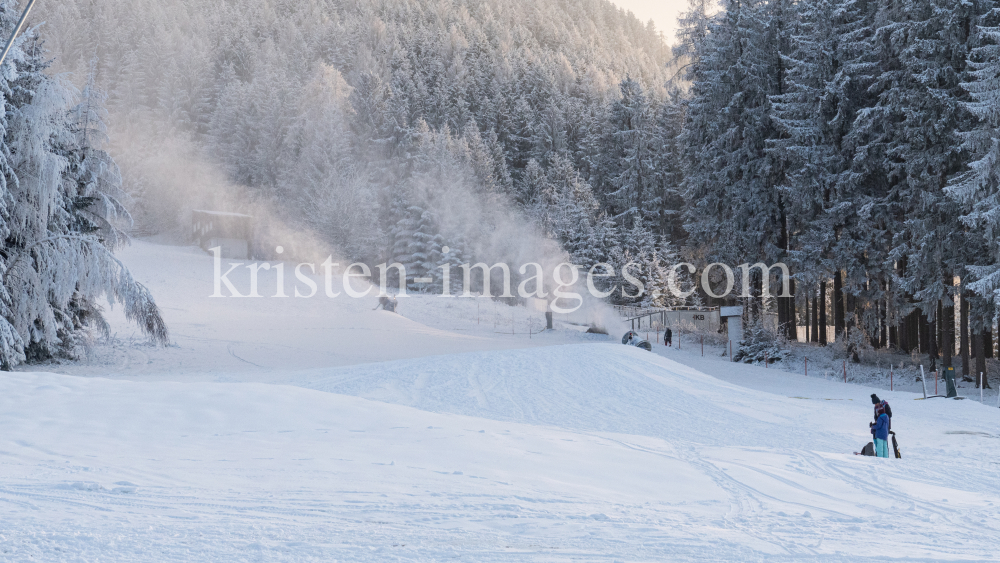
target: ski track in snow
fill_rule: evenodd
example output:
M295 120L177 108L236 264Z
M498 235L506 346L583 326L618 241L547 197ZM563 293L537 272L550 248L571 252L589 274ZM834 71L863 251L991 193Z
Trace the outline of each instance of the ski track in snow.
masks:
M852 455L869 439L870 388L725 362L658 346L653 354L566 330L534 337L492 335L465 305L416 298L404 303L403 316L374 312L366 301L209 301L203 288L212 263L196 250L139 243L124 256L139 279L151 287L175 329L176 346L166 349L119 346L102 362L52 367L66 374L17 372L0 377L0 561L746 561L995 560L999 544L1000 410L969 401L915 401L913 393L876 391L891 402L904 459L883 460ZM347 326L365 329L345 342L329 343L330 334L354 334Z

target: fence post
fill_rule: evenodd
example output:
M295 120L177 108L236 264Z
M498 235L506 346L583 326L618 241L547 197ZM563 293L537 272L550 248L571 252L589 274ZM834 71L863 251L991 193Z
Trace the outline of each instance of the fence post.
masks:
M894 365L890 364L890 391L893 391L893 366Z
M732 342L733 341L729 340L729 354L731 362L733 362L734 361L732 355Z
M768 355L766 351L764 352L765 364L765 368L769 367L768 366Z
M701 355L703 358L704 354L704 337L702 334L701 339Z
M804 357L804 363L805 367L804 370L804 374L807 378L808 374L808 358L806 357Z
M844 382L847 383L846 370L846 358L843 362L843 372Z

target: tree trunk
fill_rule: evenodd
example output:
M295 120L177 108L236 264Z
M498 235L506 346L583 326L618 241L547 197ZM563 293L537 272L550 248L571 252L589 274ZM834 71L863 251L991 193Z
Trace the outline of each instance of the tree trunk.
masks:
M820 293L818 297L819 309L818 323L819 327L819 342L822 346L826 346L828 342L827 325L826 289L826 280L820 282Z
M918 353L930 353L931 347L930 342L933 332L933 323L922 311L918 310L913 313L914 317L912 321L914 340L913 347L917 349Z
M762 326L763 310L763 273L755 270L751 282L752 291L751 306L752 321L755 326Z
M937 305L937 311L936 316L927 323L928 333L928 350L930 370L932 372L937 370L937 357L938 353L937 340L937 331L935 330L937 326L937 321L941 316L940 300Z
M937 303L937 314L935 322L936 336L936 349L939 354L934 357L939 357L943 352L943 345L944 329L943 320L944 316L943 311L943 301L939 300Z
M781 297L776 297L778 321L779 334L783 334L785 331L784 327L788 321L787 308L786 304L785 299Z
M977 387L981 385L985 387L987 384L984 380L987 369L984 349L985 339L985 335L981 328L979 331L971 335L972 341L972 350L975 357L975 378ZM980 378L980 374L983 374L982 379Z
M804 292L804 313L805 335L805 342L811 342L811 330L810 307L810 303L808 291Z
M959 295L960 303L960 325L959 329L960 335L960 344L959 348L962 361L963 373L964 379L969 380L972 373L970 362L969 335L969 301L966 297L964 289L964 281Z
M788 340L793 341L798 341L797 330L798 323L796 311L795 292L795 283L794 279L789 279L789 288L791 297L786 298L786 304L788 319L788 323L785 329Z
M943 302L942 311L942 335L941 339L942 347L942 371L954 366L952 360L955 352L955 310L954 301L951 295L946 295Z
M993 350L993 334L992 327L988 328L990 329L984 332L984 336L985 342L984 346L985 350L985 358L989 359L994 357Z
M838 269L835 274L834 281L834 316L835 340L842 340L845 330L845 309L842 272Z
M818 304L818 298L814 295L812 299L812 342L819 343L819 327Z
M900 329L899 339L900 343L900 349L905 352L908 353L916 349L919 351L919 323L915 338L913 328L914 328L913 317L917 316L917 311L913 311L903 319Z
M879 349L885 349L888 343L887 334L887 327L886 322L888 303L886 302L879 303L879 313L878 317L879 321Z

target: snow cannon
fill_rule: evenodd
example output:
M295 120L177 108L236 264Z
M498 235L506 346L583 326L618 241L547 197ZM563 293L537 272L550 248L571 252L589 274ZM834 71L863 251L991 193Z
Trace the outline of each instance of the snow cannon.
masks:
M641 338L635 331L628 331L623 337L621 342L625 345L629 345L638 347L648 351L652 351L652 344L646 340Z
M380 308L386 311L391 312L396 312L396 310L398 303L397 299L395 297L385 296L380 296L379 299L379 303L376 307L376 309Z

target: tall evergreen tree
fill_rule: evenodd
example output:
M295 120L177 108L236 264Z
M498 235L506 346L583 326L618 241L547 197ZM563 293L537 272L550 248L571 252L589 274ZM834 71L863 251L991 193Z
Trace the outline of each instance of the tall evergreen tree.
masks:
M48 63L42 44L35 32L30 30L9 55L0 82L5 107L0 155L2 209L0 267L4 273L0 287L0 364L5 370L25 360L42 360L57 356L76 357L90 332L109 332L96 301L103 296L113 306L121 303L128 319L136 322L156 343L166 344L169 334L151 295L112 253L127 240L117 226L130 219L118 200L122 181L114 162L101 146L104 140L102 95L90 82L77 103L73 92L61 82L45 73ZM9 34L17 15L10 3L0 4L0 28Z

